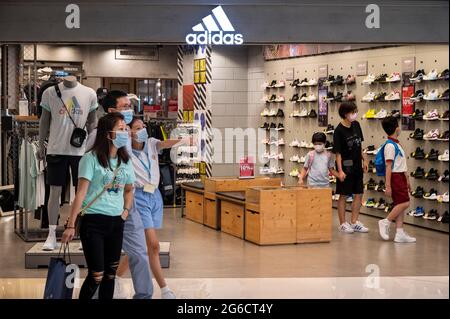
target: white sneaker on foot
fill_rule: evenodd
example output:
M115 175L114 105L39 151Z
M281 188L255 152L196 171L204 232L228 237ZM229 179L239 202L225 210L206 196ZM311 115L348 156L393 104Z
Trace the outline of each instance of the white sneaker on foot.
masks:
M379 233L383 240L389 240L389 231L391 222L390 221L386 219L383 219L378 222L379 228Z
M161 291L161 298L164 299L176 299L176 297L173 291L172 291L168 288L165 287L166 289L163 288Z
M116 276L115 280L114 291L113 299L128 299L127 292L125 288L125 284L124 279L117 276Z
M399 243L414 243L416 242L416 238L413 237L408 235L408 234L403 231L404 232L397 232L395 236L394 242Z
M366 233L370 230L368 228L364 226L361 222L357 221L356 224L352 224L350 225L354 231L355 232Z
M344 223L340 225L339 230L344 233L350 234L354 232L353 228L351 226L348 222L344 222Z
M57 246L57 242L56 237L55 235L49 235L47 238L47 239L42 248L42 250L47 251L51 251L55 250Z

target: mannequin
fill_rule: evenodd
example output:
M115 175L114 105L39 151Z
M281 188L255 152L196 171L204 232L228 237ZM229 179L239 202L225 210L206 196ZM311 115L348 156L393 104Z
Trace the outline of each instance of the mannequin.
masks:
M54 86L47 88L43 93L41 102L42 110L39 126L39 150L38 159L44 159L45 155L44 141L48 138L47 158L47 182L50 186L50 191L48 204L49 226L49 233L46 242L44 243L43 250L51 251L55 249L57 245L56 236L56 229L58 220L62 187L66 180L69 167L71 173L73 185L76 186L78 173L78 163L85 151L86 140L80 148L75 147L70 144L70 138L75 126L70 117L71 116L78 128L85 128L89 134L96 126L96 121L97 97L95 91L79 83L75 76L68 76L63 79L62 83L58 84L64 104L58 96Z

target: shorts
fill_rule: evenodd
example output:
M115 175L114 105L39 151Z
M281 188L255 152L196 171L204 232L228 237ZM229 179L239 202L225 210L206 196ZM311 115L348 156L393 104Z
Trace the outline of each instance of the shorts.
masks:
M391 178L392 197L394 206L397 205L407 202L410 200L406 177L404 173L392 173Z
M337 178L336 190L336 194L342 195L346 195L348 196L358 194L363 194L364 192L363 174L359 174L353 174L347 175L344 181L342 182L338 179Z
M134 208L140 215L145 229L161 229L163 220L163 201L159 189L156 189L154 193L148 193L144 192L142 188L135 188L135 197Z
M73 186L77 186L78 178L78 169L81 156L59 155L46 155L47 167L47 185L54 186L65 186L66 184L69 171L69 166L71 174Z

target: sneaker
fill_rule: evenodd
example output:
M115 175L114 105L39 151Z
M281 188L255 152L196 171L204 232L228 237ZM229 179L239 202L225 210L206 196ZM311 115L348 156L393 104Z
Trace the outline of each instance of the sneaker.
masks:
M343 76L339 75L338 74L332 84L333 85L342 85L344 84L344 80Z
M333 75L329 75L327 79L324 82L323 80L323 84L324 86L328 86L332 85L333 81L334 83L335 77Z
M313 102L317 101L317 97L313 94L311 94L304 100L307 102Z
M266 108L260 113L261 115L261 116L265 117L269 116L270 111L268 110L270 109Z
M280 117L283 118L284 117L284 113L282 109L278 109L277 114L276 112L276 117Z
M450 150L446 149L443 154L438 156L438 160L441 161L448 162L449 160L449 151Z
M441 141L449 141L449 132L448 130L446 131L439 135L439 136L438 140Z
M383 240L389 240L389 234L391 222L390 221L386 219L383 219L378 222L379 228L379 233Z
M341 102L343 97L343 93L341 92L337 92L337 93L334 99L335 102Z
M295 168L288 174L293 177L298 177L299 173L298 169L296 168Z
M290 114L290 117L300 117L300 112L298 110L294 110L293 113Z
M432 209L426 213L425 214L423 217L425 219L432 220L436 220L438 215L437 210L433 209Z
M344 80L345 84L350 85L356 83L356 79L355 75L348 75L345 80L345 82Z
M314 145L311 141L311 143L307 144L306 148L310 149L314 149Z
M128 299L128 296L126 288L125 280L117 276L115 277L114 286L114 292L113 299Z
M271 117L275 117L277 113L278 112L274 109L271 109L269 112L268 116Z
M429 92L425 95L423 97L424 100L432 101L436 101L439 100L439 95L440 95L437 89L433 89L433 90Z
M41 68L36 71L39 73L52 73L53 71L54 70L50 67L43 67L45 68Z
M376 115L376 110L374 109L370 109L365 113L364 118L369 119L374 119Z
M262 142L260 143L268 145L269 144L269 140L268 139L264 139L260 141Z
M434 130L430 130L427 134L426 133L423 137L424 140L438 140L439 138L439 130L437 129Z
M285 128L284 127L283 123L279 123L276 129L276 131L284 131Z
M272 80L267 86L267 88L274 88L277 82L276 80Z
M369 232L369 229L362 224L362 223L358 221L354 224L351 224L352 229L353 227L354 232L366 233Z
M436 80L438 77L438 73L436 69L431 70L428 74L427 74L423 76L423 80L429 81L434 80Z
M423 140L424 136L424 131L418 128L415 131L409 135L411 139L412 138L416 140Z
M260 128L268 130L266 129L269 129L269 125L266 121L264 124L260 126Z
M304 87L304 86L308 86L308 79L306 78L304 78L299 85L299 86Z
M354 233L354 230L348 222L344 222L346 223L341 224L339 227L340 232L346 233L349 234Z
M375 188L377 185L376 181L372 178L371 177L366 185L366 189L369 190L375 190Z
M411 177L413 177L417 179L420 179L424 177L425 176L425 172L424 169L419 166L420 167L417 167L415 171L411 172Z
M385 204L384 199L380 198L379 201L376 202L374 206L374 208L379 209L379 206L382 205L384 206Z
M375 190L379 192L383 192L384 193L386 189L386 188L385 184L383 180L380 180L378 184L375 188Z
M410 101L415 102L420 102L423 98L425 95L424 91L422 88L421 90L417 90L410 98Z
M375 79L375 82L386 82L387 76L388 78L387 74L382 74L378 75Z
M293 87L295 87L299 86L300 82L300 80L299 79L295 79L290 85Z
M418 217L420 217L415 215L417 214L421 216L423 216L424 212L424 211L423 207L418 207L420 206L416 207L416 209L412 210L407 213L409 216Z
M280 96L282 95L278 96L277 97L274 102L278 103L285 102L285 100L284 96Z
M351 92L353 91L347 91L347 93L342 97L342 101L355 101L356 99L355 95Z
M419 147L417 147L415 151L410 154L411 157L417 160L421 160L425 158L425 153L423 149Z
M439 73L438 75L438 79L440 79L444 80L444 79L448 80L449 78L449 69L445 69L445 70Z
M438 181L441 182L447 182L448 184L449 180L449 170L445 170L443 174L439 177Z
M439 179L439 175L437 170L433 168L432 168L425 174L425 178L428 180L437 181Z
M417 120L423 120L424 115L424 111L419 109L417 110L415 110L415 111L411 116L412 119Z
M415 188L417 189L413 191L412 190L411 195L415 198L423 198L424 192L425 194L423 187L419 186Z
M285 86L285 81L281 81L283 80L280 81L273 86L276 88L284 88Z
M300 142L296 139L294 139L289 145L289 146L294 147L300 147Z
M307 94L305 93L301 94L303 95L297 100L300 102L305 102L307 97Z
M380 119L386 118L388 114L386 110L385 109L381 109L375 116L375 118Z
M296 154L292 156L291 156L289 160L291 162L299 162L299 158L300 159L298 155Z
M280 167L276 169L276 174L284 174L285 172L283 168L281 167Z
M437 200L438 202L443 203L448 203L449 201L449 192L445 192L444 194L440 195L438 195Z
M328 150L332 150L334 146L333 143L333 142L326 141L325 145L325 149Z
M383 92L376 94L374 98L375 101L385 101L386 95L387 95L386 92Z
M348 196L346 200L347 203L352 203L353 201L353 194L352 196Z
M437 110L438 109L433 109L435 110L430 111L425 115L423 116L423 120L438 120L439 118L439 114Z
M327 95L328 96L324 99L327 101L332 101L336 98L335 97L333 92L328 92Z
M364 202L364 206L369 208L373 208L375 205L375 199L373 198L369 198Z
M376 149L374 145L369 145L368 147L364 149L363 153L368 154L374 154L374 152Z
M313 109L311 109L308 115L309 118L317 118L317 114L315 110Z
M370 160L369 164L368 165L368 171L374 173L376 173L376 168L374 163L373 160Z
M379 206L376 208L380 210L384 210L386 208L386 204L384 200L380 199Z
M306 158L307 157L303 156L299 158L301 159L298 160L298 163L305 163L306 159Z
M362 102L370 102L374 101L374 99L376 95L374 92L370 92L368 93L362 98Z
M425 159L429 160L430 161L434 161L438 160L439 156L439 151L437 150L431 149L431 151L427 154L425 155Z
M269 127L269 129L276 129L276 124L275 123L271 123Z
M388 101L396 101L400 100L400 92L398 91L394 91L389 94L390 95L385 96L385 100Z
M308 116L308 112L306 108L302 108L301 111L300 111L298 116L301 117L306 117Z
M435 189L431 189L430 191L425 194L424 194L423 198L429 200L437 200L437 191Z
M271 102L275 102L277 98L276 94L272 94L268 100L269 104Z
M413 237L408 235L408 234L403 231L404 232L398 232L398 230L395 236L394 241L394 242L399 243L414 243L416 242L416 238Z
M57 244L57 240L55 235L49 235L46 240L42 247L42 250L45 251L54 251L58 245Z
M375 80L375 76L374 74L370 74L363 80L363 84L372 84Z
M399 118L401 115L400 111L398 110L392 110L388 116Z
M290 101L295 102L297 102L299 99L298 93L296 93L291 97Z
M386 78L386 82L397 82L401 81L401 77L400 73L396 72L393 73Z
M449 120L449 110L446 110L439 118L440 120L447 121Z
M281 138L277 141L276 145L280 146L285 145L285 142L283 138Z
M167 289L163 292L161 289L161 298L164 299L176 299L176 297L174 293L169 289Z
M439 220L443 223L449 223L449 215L448 211L447 212L446 210L440 219L442 220Z
M333 125L329 124L328 124L327 128L324 130L325 134L328 134L329 135L334 133L334 129L335 129Z
M318 84L317 80L315 79L310 79L307 84L307 86L314 86Z
M303 148L307 148L308 144L307 142L303 140L303 141L300 142L299 147Z
M280 160L284 160L284 156L282 152L281 152L277 154L275 154L274 159Z
M410 82L420 82L423 78L424 74L425 76L425 71L422 69L418 69L420 70L417 70L413 77L410 78Z
M439 95L438 99L442 100L449 101L449 89L446 90L442 93Z

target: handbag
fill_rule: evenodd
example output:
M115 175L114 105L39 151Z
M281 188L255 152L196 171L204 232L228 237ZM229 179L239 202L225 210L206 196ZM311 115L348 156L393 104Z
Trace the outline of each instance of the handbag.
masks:
M82 219L84 215L86 210L92 206L109 187L109 185L105 185L99 194L98 194L83 208L79 212L75 221L75 236L79 238ZM113 179L111 184L114 184L119 170L120 166L117 166L114 171L113 175ZM69 221L69 218L68 218L65 223L65 227L66 229Z
M52 257L50 260L44 292L44 299L72 299L73 291L73 286L68 279L72 272L67 271L67 266L71 264L71 260L69 248L69 244L67 243L60 246L60 249L57 257ZM61 250L64 245L64 250L61 258ZM65 259L67 255L69 262Z
M56 93L63 105L68 114L70 119L74 125L75 127L72 133L70 140L70 144L75 147L80 148L83 144L87 136L87 133L85 129L77 127L77 126L68 109L64 101L63 101L61 92L58 85L56 85L55 88Z

